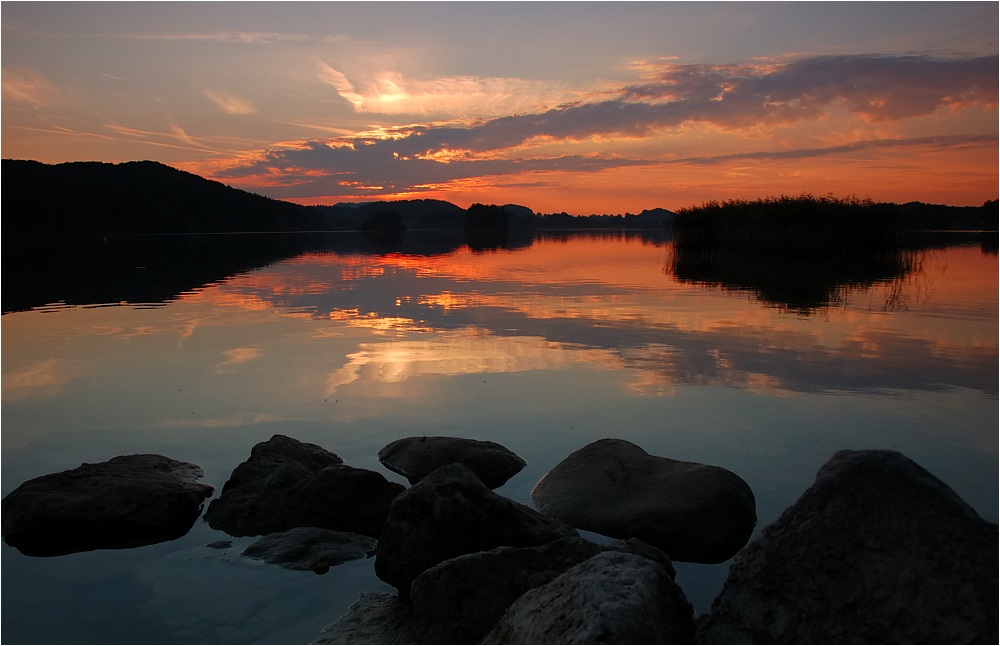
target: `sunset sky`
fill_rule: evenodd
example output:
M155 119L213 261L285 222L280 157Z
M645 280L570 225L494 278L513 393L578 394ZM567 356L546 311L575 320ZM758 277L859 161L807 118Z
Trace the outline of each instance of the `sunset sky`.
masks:
M593 3L589 2L287 3L4 2L2 6L2 157L48 162L154 160L247 190L305 204L412 198L441 198L465 207L473 202L522 204L538 212L622 213L657 207L675 209L715 199L806 193L973 206L998 196L998 6L997 2L839 3Z

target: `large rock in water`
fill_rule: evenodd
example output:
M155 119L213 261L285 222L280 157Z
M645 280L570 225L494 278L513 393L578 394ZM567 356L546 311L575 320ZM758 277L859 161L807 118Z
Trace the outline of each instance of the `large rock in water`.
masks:
M205 516L211 527L236 536L259 535L285 531L294 527L316 527L377 537L381 531L391 502L405 488L376 472L346 466L340 457L316 445L306 443L281 435L275 435L270 440L255 445L248 460L237 467L223 487L221 496L210 504Z
M695 634L691 608L680 589L662 566L638 555L609 551L597 555L573 567L546 585L527 592L510 607L480 644L655 644L692 643Z
M439 468L448 464L458 463L468 467L490 490L500 487L527 465L524 460L503 446L494 442L452 437L424 437L405 438L392 442L378 452L378 458L385 467L407 478L412 485Z
M756 523L755 499L749 486L738 475L719 467L652 456L634 444L619 439L604 439L592 443L571 454L541 479L530 496L541 511L576 527L618 538L636 537L666 552L673 561L717 563L730 559L749 539Z
M727 582L698 633L701 643L923 643L927 644L998 643L998 527L982 519L944 483L904 456L894 451L840 451L819 470L815 484L734 559Z
M103 548L124 548L141 546L179 538L188 532L201 513L203 501L212 494L214 487L196 481L204 475L200 467L159 455L142 454L116 457L106 462L82 465L78 468L28 480L2 500L2 529L6 543L31 556L51 556Z
M422 572L444 560L505 545L517 547L537 546L564 537L578 535L575 529L493 492L467 468L458 464L451 464L437 470L394 500L376 551L375 572L380 579L396 587L402 597L409 598L411 582Z

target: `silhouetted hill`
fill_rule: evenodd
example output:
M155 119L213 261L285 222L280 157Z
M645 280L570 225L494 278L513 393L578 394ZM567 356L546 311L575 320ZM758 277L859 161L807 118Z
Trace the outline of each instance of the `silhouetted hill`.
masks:
M78 162L50 165L37 162L5 159L2 163L3 233L62 234L98 234L263 231L286 231L307 229L317 225L303 207L250 193L151 161L120 163Z

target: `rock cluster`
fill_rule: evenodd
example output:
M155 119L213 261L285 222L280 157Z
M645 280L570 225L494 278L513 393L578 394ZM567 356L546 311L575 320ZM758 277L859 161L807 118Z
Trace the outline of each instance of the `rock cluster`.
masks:
M411 480L409 490L374 472L346 466L340 457L320 447L278 435L253 447L249 459L238 466L204 516L211 526L235 536L264 535L242 554L286 567L322 573L341 562L374 554L376 576L396 587L398 594L367 593L315 643L904 643L992 643L998 639L998 527L981 518L945 484L901 454L890 451L841 451L820 469L814 484L777 520L747 544L756 520L754 496L744 480L722 468L653 456L625 440L601 439L574 452L540 480L531 495L540 512L492 492L524 466L523 460L495 443L449 438L407 438L386 446L378 455L385 466ZM136 546L176 538L188 531L214 488L200 482L201 468L158 455L132 455L26 481L2 500L4 541L28 555L50 556L92 549ZM728 578L710 613L698 619L675 581L672 560L719 562L736 555ZM620 539L603 546L579 536L578 527Z
M674 569L665 554L637 540L600 545L579 537L565 537L538 547L501 547L448 559L419 574L411 585L409 600L385 593L365 593L346 614L328 627L314 643L381 644L537 643L644 643L692 643L695 631L692 609L674 580ZM546 609L553 598L559 599L559 613L549 613Z

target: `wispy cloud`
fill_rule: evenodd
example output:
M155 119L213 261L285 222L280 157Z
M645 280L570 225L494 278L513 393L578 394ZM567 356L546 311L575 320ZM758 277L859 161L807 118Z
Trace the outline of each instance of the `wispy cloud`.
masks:
M211 102L228 114L235 115L245 115L258 112L251 102L233 93L225 91L205 90L204 94Z
M303 34L276 32L219 30L219 31L159 33L94 34L95 36L119 38L133 40L181 41L202 41L241 44L252 44L286 42L307 42L320 40L326 42L337 39L337 37L328 37L318 38L314 36Z
M21 68L4 68L2 72L2 94L3 100L27 105L37 108L46 107L66 101L68 97L67 93L58 87L42 74L33 69L20 67Z
M816 158L864 150L887 149L933 149L993 146L997 145L997 137L993 135L944 135L897 139L878 139L857 141L842 145L818 148L809 148L775 151L755 151L731 154L681 158L664 160L668 163L681 164L711 165L740 160L793 159Z

